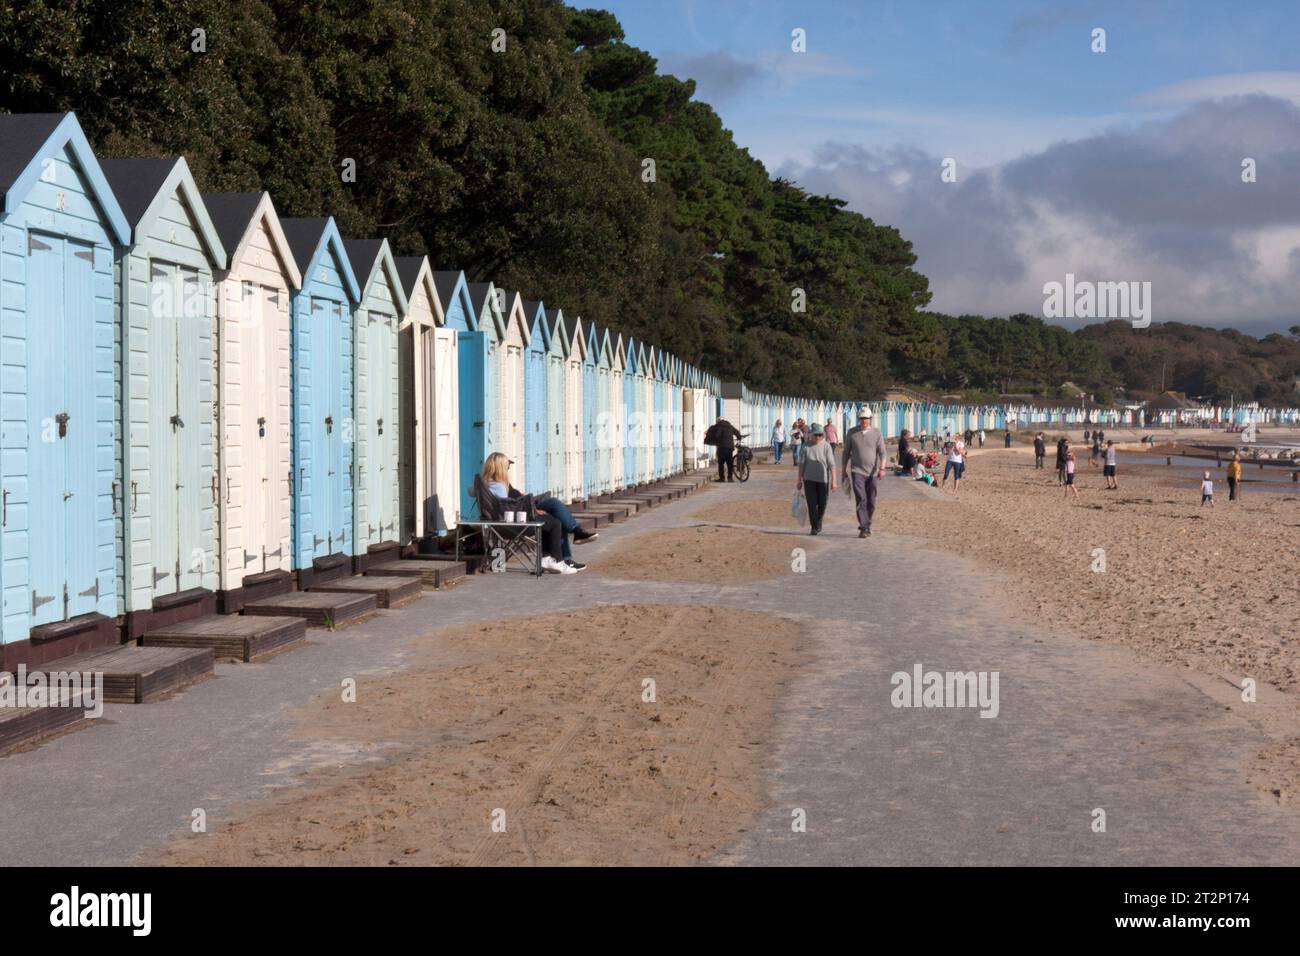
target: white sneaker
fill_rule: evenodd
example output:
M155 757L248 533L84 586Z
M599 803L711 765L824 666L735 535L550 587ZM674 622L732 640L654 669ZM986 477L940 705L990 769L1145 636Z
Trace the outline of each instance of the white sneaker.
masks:
M552 573L564 573L561 569L562 565L554 559L548 556L543 556L541 560L541 567L544 571Z

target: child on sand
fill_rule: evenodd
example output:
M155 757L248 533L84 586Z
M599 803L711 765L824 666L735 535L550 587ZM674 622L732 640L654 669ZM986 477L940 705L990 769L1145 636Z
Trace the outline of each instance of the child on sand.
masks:
M1213 483L1210 471L1203 472L1203 479L1201 485L1201 490L1202 494L1201 505L1203 506L1208 503L1212 507L1214 506L1213 497Z
M1073 451L1067 451L1066 455L1064 473L1065 496L1068 497L1072 492L1076 499L1078 495L1077 490L1074 484L1076 460Z

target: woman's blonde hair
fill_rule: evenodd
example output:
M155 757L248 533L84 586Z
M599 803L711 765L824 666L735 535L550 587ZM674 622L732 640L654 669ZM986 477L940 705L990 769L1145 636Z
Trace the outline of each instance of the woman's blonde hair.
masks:
M509 460L505 454L497 452L489 455L484 463L482 475L485 482L500 482L508 485L508 478Z

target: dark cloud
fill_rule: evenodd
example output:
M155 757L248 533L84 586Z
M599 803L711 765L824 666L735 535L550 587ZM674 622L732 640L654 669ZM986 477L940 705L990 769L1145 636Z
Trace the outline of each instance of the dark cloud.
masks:
M855 210L896 227L914 244L921 270L930 277L937 310L997 314L1041 310L1043 283L1062 279L1066 271L1096 281L1151 280L1157 320L1180 320L1259 331L1284 330L1300 317L1300 200L1293 171L1300 167L1300 109L1286 101L1262 95L1198 103L1175 117L1056 144L992 169L958 171L957 183L941 182L941 158L913 149L872 150L853 145L825 144L808 164L784 166L779 172L815 192L843 196ZM1257 182L1241 182L1242 158L1257 161Z
M722 50L703 54L685 55L668 54L660 58L661 69L680 78L695 80L697 87L697 97L704 101L720 101L728 99L763 79L767 72L764 66L752 61L742 60Z

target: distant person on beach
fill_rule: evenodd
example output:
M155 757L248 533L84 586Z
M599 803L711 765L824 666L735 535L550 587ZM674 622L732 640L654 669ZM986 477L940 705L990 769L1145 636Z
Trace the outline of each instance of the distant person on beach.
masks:
M1043 433L1039 431L1034 440L1035 469L1044 469L1046 451L1045 450L1045 441Z
M1099 432L1095 432L1091 448L1091 453L1089 463L1091 467L1095 467L1101 456L1102 447Z
M1075 472L1076 462L1075 455L1071 452L1067 450L1065 463L1064 484L1064 493L1067 498L1073 492L1074 498L1078 497L1077 489L1075 486Z
M984 446L986 434L982 427L978 432L978 447L982 448Z
M901 433L898 445L898 461L900 469L914 477L918 477L918 457L911 447L911 431L905 428Z
M946 482L950 473L954 476L954 494L958 493L965 466L966 447L963 439L959 438L949 446L943 477L940 485L941 489L946 486Z
M803 490L807 501L811 536L820 534L830 492L837 489L835 456L829 444L824 439L824 430L822 426L815 424L811 427L810 440L799 468L796 488Z
M1084 429L1082 437L1084 442L1087 443L1090 438L1090 430Z
M1232 459L1228 465L1226 474L1229 488L1229 501L1237 501L1239 485L1241 481L1242 469L1240 455L1239 451L1234 449Z
M842 454L841 480L846 483L846 494L851 488L856 504L860 538L870 537L879 479L883 478L886 464L886 452L882 433L872 425L873 413L869 407L864 407L859 411L858 425L849 431L845 438Z
M1213 483L1210 471L1204 471L1201 485L1201 491L1202 495L1201 502L1202 507L1208 503L1212 508L1214 504L1213 497Z
M1004 448L1010 449L1012 446L1012 434L1009 429L1005 432L1004 439Z
M790 433L790 445L793 467L797 468L799 464L800 458L801 448L804 436L803 431L803 423L802 419L796 419L792 426Z
M1056 454L1056 466L1058 478L1058 484L1064 485L1065 483L1067 458L1070 454L1068 438L1064 437L1058 439Z
M839 438L838 431L832 421L827 420L823 428L824 440L834 453L838 446L839 442Z
M784 426L781 420L777 420L774 425L771 438L774 451L774 464L780 464L783 450L785 443L785 431Z
M1116 476L1117 468L1117 450L1112 440L1106 443L1103 471L1104 476L1106 480L1106 488L1109 490L1118 490L1118 485Z

